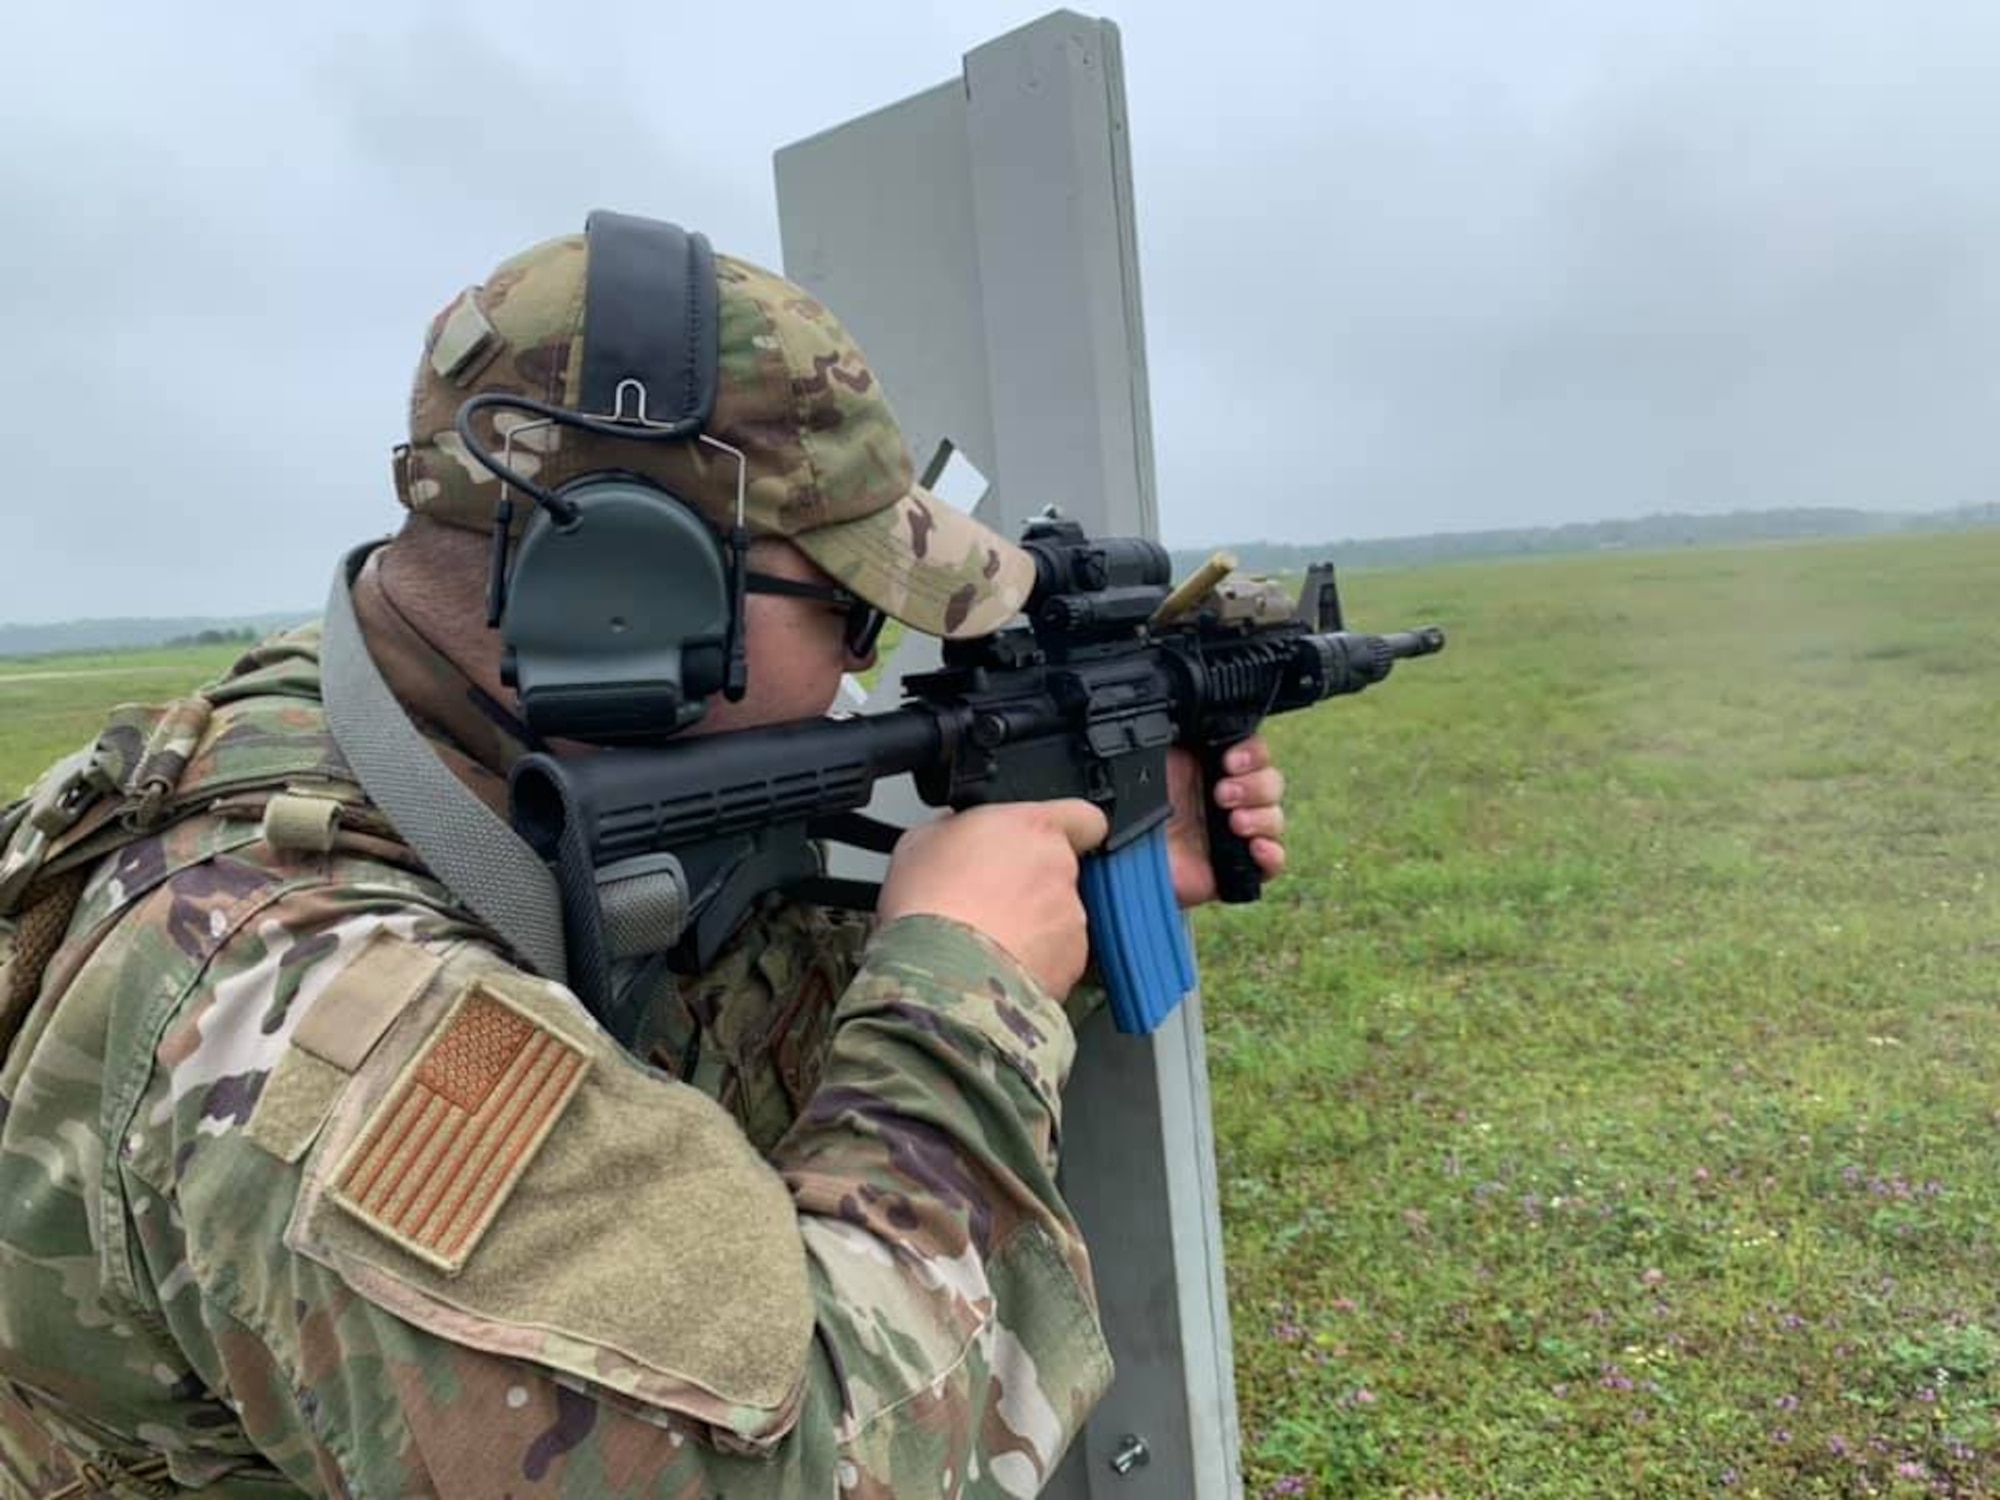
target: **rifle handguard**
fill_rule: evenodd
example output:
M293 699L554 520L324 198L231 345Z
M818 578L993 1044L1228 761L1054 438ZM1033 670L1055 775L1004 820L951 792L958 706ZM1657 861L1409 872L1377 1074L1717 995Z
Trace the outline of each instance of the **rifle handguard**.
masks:
M1154 1032L1196 986L1196 968L1187 930L1175 899L1168 862L1166 824L1162 822L1115 852L1087 855L1081 863L1081 888L1087 915L1091 950L1106 988L1115 1025L1122 1034L1143 1036Z

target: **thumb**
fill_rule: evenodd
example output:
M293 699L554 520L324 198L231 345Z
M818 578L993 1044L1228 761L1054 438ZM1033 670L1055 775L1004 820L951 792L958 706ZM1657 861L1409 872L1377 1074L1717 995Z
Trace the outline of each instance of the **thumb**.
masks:
M1073 851L1080 855L1098 847L1108 835L1108 821L1105 814L1093 804L1080 798L1066 798L1043 803L1044 813L1067 838Z

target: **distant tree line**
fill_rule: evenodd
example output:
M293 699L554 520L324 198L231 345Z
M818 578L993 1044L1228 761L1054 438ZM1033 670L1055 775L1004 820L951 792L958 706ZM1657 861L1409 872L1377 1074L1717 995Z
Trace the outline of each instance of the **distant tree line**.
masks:
M193 633L171 637L161 644L167 647L212 646L230 644L254 644L260 637L259 632L249 626L231 629L219 628L206 628Z
M1328 560L1347 566L1412 566L1444 561L1613 550L1655 550L1810 538L1960 530L2000 526L2000 502L1921 514L1895 514L1836 508L1806 508L1718 514L1662 514L1632 519L1393 538L1298 544L1257 541L1226 545L1244 569L1274 573L1298 572L1313 561ZM1178 548L1173 551L1176 575L1183 576L1208 558L1216 548Z
M40 624L0 624L0 657L49 656L173 646L230 645L254 642L278 629L291 628L313 617L311 609L252 615L86 619Z

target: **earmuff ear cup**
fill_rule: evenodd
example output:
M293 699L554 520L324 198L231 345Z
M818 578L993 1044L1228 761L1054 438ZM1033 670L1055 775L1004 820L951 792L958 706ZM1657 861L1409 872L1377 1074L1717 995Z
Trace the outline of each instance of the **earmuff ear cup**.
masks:
M723 689L732 611L730 580L720 539L691 507L654 485L626 476L584 479L558 492L578 507L575 521L563 525L538 508L515 553L501 624L506 680L519 694L523 719L540 735L611 744L657 739L697 722L709 697Z

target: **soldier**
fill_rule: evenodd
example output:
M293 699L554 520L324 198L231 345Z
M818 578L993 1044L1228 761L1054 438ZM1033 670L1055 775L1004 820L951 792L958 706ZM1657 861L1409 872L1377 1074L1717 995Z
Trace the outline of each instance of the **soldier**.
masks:
M1064 1007L1087 961L1076 859L1104 836L1103 815L1084 802L996 806L938 819L898 844L873 922L771 900L697 981L676 981L654 957L624 961L617 982L650 1016L643 1060L610 1041L560 983L538 976L427 867L357 784L319 708L318 635L313 628L267 642L198 696L159 710L122 710L94 748L55 769L1 828L0 913L16 913L0 1021L12 1040L0 1078L0 1488L6 1495L429 1496L1034 1493L1109 1381L1084 1244L1055 1184L1061 1093L1075 1044ZM712 705L690 734L816 716L871 655L867 606L933 635L983 635L1017 611L1034 578L1025 554L922 491L879 385L841 325L796 285L719 256L720 383L708 431L747 455L753 590L745 608L749 694ZM587 249L577 235L517 255L433 321L395 474L410 519L355 579L351 601L369 654L439 759L503 816L507 768L533 740L504 681L484 598L498 484L453 431L460 404L491 391L574 405ZM545 432L511 452L545 486L612 469L661 481L723 534L734 520L734 474L692 445ZM1237 748L1218 792L1267 877L1283 868L1281 777L1255 739ZM1177 758L1171 863L1183 905L1211 897L1198 773Z

